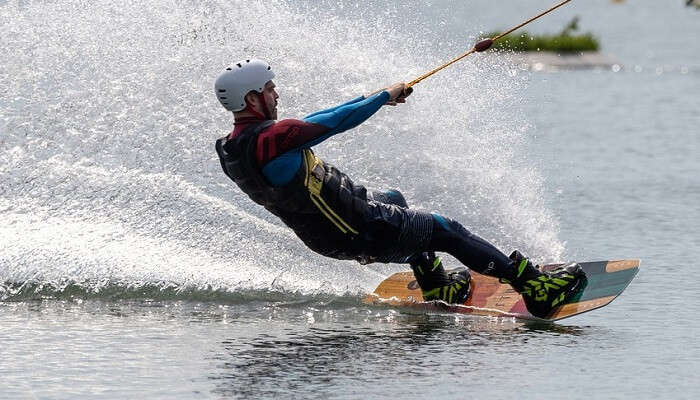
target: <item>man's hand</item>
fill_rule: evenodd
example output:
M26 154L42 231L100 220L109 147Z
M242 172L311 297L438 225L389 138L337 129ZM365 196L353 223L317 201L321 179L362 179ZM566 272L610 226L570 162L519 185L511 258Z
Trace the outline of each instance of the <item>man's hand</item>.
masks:
M401 82L402 83L397 83L385 89L389 94L390 98L385 105L395 106L399 103L405 103L406 101L405 99L412 93L413 89L406 87L405 83Z

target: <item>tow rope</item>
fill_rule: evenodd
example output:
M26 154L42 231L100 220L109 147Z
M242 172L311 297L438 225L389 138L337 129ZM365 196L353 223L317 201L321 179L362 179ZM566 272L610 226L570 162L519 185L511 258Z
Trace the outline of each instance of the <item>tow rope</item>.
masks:
M543 16L568 3L573 0L565 0L545 11L506 31L493 38L486 38L479 41L469 51L442 65L414 79L406 84L406 92L410 93L412 87L423 80L459 61L471 54L477 52L483 52L489 49L493 43L500 39L504 36L534 21ZM368 97L384 90L383 88L365 97Z

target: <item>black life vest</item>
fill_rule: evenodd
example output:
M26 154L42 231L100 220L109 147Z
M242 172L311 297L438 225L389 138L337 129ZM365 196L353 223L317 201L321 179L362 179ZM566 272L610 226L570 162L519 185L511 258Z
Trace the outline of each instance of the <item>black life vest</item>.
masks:
M323 162L309 148L302 151L302 165L291 182L279 187L270 185L262 173L255 159L257 138L260 133L274 124L274 121L265 121L258 124L252 125L233 138L224 137L217 140L216 145L222 168L227 176L235 182L251 199L282 219L308 246L319 253L337 258L355 258L357 250L352 242L364 227L368 207L366 189L360 185L355 185L349 177L331 165Z
M280 187L274 187L269 185L257 166L255 155L258 134L275 123L271 120L250 126L230 141L227 136L216 140L216 148L224 173L231 179L255 202L261 205L274 214L279 216L281 209L290 212L305 212L310 203L302 191L297 190L304 171L300 169L290 184Z

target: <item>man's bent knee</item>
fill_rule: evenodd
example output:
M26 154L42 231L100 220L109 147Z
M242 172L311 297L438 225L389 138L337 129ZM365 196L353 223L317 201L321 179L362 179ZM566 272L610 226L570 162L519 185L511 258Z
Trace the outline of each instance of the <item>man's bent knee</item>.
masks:
M402 194L397 190L393 190L381 191L373 191L370 196L372 200L386 204L394 205L405 208L408 208L407 202Z

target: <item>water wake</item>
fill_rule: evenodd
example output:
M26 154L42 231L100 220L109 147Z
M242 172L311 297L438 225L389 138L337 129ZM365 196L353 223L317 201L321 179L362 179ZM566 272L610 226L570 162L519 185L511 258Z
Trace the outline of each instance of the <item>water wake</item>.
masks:
M117 282L103 279L78 282L63 280L49 282L38 280L19 282L5 282L0 284L0 300L12 302L34 300L87 300L110 301L130 300L151 301L192 301L219 304L251 304L259 302L270 302L301 305L306 304L346 306L361 305L364 293L340 293L322 286L317 290L309 292L301 291L290 291L272 281L271 287L255 289L249 286L233 287L221 287L184 285L178 282L141 282L135 281Z
M6 66L0 72L0 175L3 181L0 190L0 282L5 282L3 298L19 298L35 293L151 293L236 296L251 291L312 295L319 292L334 294L370 292L385 275L404 267L383 265L365 266L323 258L309 252L285 227L233 187L221 173L212 141L231 129L231 118L220 109L212 92L214 77L233 61L247 56L265 58L275 67L280 95L280 116L296 118L401 79L407 80L454 55L454 43L436 45L437 35L421 13L432 10L419 2L409 2L402 10L371 2L360 8L345 2L233 1L118 3L101 0L90 2L9 2L1 7L0 53ZM471 59L420 85L407 106L382 111L361 127L318 146L317 153L369 187L401 189L413 207L439 212L454 218L507 251L517 247L544 260L561 260L565 248L558 238L558 221L546 207L541 175L519 155L531 126L518 108L524 84L519 71L499 58L487 56ZM408 13L413 20L426 23L402 24Z

